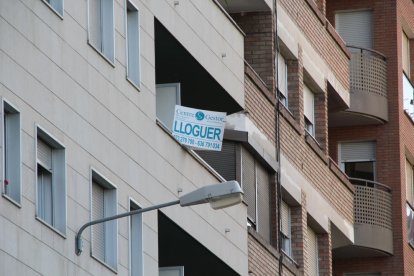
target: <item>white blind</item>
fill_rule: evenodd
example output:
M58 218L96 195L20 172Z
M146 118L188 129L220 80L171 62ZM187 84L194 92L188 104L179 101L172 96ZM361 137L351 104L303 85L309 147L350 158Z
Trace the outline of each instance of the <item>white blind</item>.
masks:
M281 232L288 238L290 238L291 235L290 230L290 209L288 205L283 201L282 200L281 207Z
M254 157L244 148L242 148L242 188L244 192L244 199L248 205L247 210L248 216L255 224L256 220L256 185L255 166Z
M309 275L311 276L315 276L319 275L318 255L318 251L317 238L316 234L308 225L307 232L307 237L308 235L307 242L308 248L309 271Z
M105 236L104 229L105 223L101 223L92 226L92 254L100 260L105 261ZM93 182L92 187L92 220L100 219L104 217L104 188L97 183Z
M270 242L271 235L270 232L270 193L269 184L270 180L269 175L265 168L257 162L256 163L257 187L257 215L258 213L257 223L258 231L262 236L266 240Z
M310 89L305 85L303 90L304 94L304 114L309 121L313 124L314 124L314 95Z
M413 181L413 167L409 162L407 159L406 161L405 171L406 175L406 198L408 202L412 205L414 205L414 197L413 192L414 194Z
M362 142L345 142L340 144L340 151L341 162L354 161L375 161L376 157L376 143L373 141L366 141Z
M407 76L410 76L410 49L409 40L406 34L403 31L402 36L402 59L403 69Z
M372 11L354 11L352 12L343 12L337 13L335 18L336 22L336 28L338 32L347 44L348 45L371 49L373 48L372 43Z
M286 97L287 97L287 69L286 62L283 56L279 53L278 54L278 87L281 93Z
M42 139L38 139L37 142L37 158L38 160L46 169L51 170L52 170L52 148L41 140Z

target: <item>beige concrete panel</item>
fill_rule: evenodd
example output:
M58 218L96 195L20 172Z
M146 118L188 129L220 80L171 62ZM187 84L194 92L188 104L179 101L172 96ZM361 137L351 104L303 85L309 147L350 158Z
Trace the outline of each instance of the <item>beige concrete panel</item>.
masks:
M22 197L25 197L26 200L33 204L35 203L35 174L33 170L28 168L27 166L23 165L22 168L22 179L24 179L25 180L21 183L22 185Z
M153 260L158 260L158 232L154 231L154 230L149 228L144 225L143 232L143 239L144 243L143 243L145 255L150 256ZM156 217L156 212L154 212L154 213Z
M88 211L90 203L90 199L89 184L90 180L77 172L72 166L73 163L69 163L72 165L67 164L66 168L67 182L67 195L76 201L76 203L80 205ZM71 149L67 148L67 152L71 151Z
M14 257L2 251L0 251L0 274L3 275L31 275L35 276L37 275L41 275L40 273L27 266Z
M21 131L21 144L22 164L25 166L33 172L35 171L35 162L34 160L36 159L35 152L35 140L34 142L33 136L29 136L26 131ZM33 125L32 125L31 129L34 129Z
M151 257L146 254L144 254L144 275L158 275L159 271L158 257L155 259Z
M124 268L122 269L127 269L129 266L129 242L128 238L118 235L118 269L120 270L122 266ZM118 227L120 223L118 221Z

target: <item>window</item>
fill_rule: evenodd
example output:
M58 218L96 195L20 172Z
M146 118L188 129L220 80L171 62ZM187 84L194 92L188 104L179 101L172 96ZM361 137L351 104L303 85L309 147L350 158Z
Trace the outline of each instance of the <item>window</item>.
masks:
M414 120L414 86L406 75L407 74L403 73L403 106L404 110L408 113L412 120Z
M129 217L130 230L129 238L130 246L129 244L130 252L130 261L129 259L130 267L130 276L144 276L143 267L143 229L142 214L138 214ZM130 211L137 210L141 208L132 200L130 200Z
M44 2L48 4L48 6L52 8L58 15L63 16L63 0L43 0Z
M65 150L63 145L44 131L44 130L38 127L37 132L36 150L37 158L37 218L62 234L66 234L66 183L65 160Z
M413 207L411 207L409 203L406 203L406 207L407 231L407 236L408 242L413 248L414 246L414 211Z
M375 181L375 170L376 150L376 146L375 142L371 141L365 141L363 142L347 142L341 143L339 147L340 165L341 169L351 178L357 178L361 179Z
M319 275L319 264L318 243L318 239L316 234L313 230L313 229L308 226L307 229L307 247L309 256L308 261L309 259L309 275L311 276L315 276Z
M410 77L410 45L408 36L403 32L402 35L402 60L403 70L408 77Z
M315 125L314 98L314 94L305 84L304 87L304 112L305 128L308 133L312 136L314 137L315 135Z
M20 113L6 101L3 101L3 149L4 147L3 156L4 163L3 188L3 194L17 204L21 204L21 160L20 137Z
M126 8L126 16L127 44L127 77L135 86L140 87L140 44L139 21L139 12L137 8L129 1L127 1Z
M402 54L403 76L403 106L404 110L408 113L412 120L414 120L414 86L410 79L410 44L408 36L403 32L402 35Z
M114 62L114 6L113 0L88 0L88 41L92 46L106 57L110 62Z
M281 224L282 244L282 249L285 254L291 257L292 257L291 240L291 211L289 206L283 201L282 200L281 207L281 213L280 211L281 219Z
M156 84L156 115L163 125L167 127L170 131L172 128L174 117L175 105L181 105L180 94L180 83L167 83L165 84Z
M247 210L248 216L248 220L251 226L255 228L257 232L261 234L264 239L269 242L271 237L270 232L270 182L269 175L265 168L254 158L252 154L243 147L241 153L242 160L242 178L241 183L244 194L244 199L248 205Z
M372 11L366 10L364 11L340 12L335 14L335 22L336 28L338 32L344 40L348 46L354 46L369 49L373 49L372 24ZM353 51L353 49L350 50Z
M270 195L270 173L248 150L239 143L233 141L223 140L222 151L197 151L197 154L224 178L227 180L238 180L241 185L244 192L244 200L248 205L247 210L249 226L253 227L266 241L270 242L271 238L271 225L270 212L271 208Z
M92 237L91 255L114 270L117 268L117 221L115 220L93 225L91 233ZM92 193L91 220L95 220L111 216L116 215L117 211L117 201L116 188L106 179L95 171L92 171Z
M279 99L282 103L283 105L287 107L288 105L288 86L287 75L288 77L287 70L287 64L283 56L279 53L278 54L278 88L280 92L280 95Z
M406 159L405 171L406 175L406 199L409 204L414 207L414 182L413 165Z

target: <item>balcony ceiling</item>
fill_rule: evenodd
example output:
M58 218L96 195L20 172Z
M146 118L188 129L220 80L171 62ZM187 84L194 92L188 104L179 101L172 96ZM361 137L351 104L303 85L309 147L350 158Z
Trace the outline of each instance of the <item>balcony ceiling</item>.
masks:
M229 114L235 113L241 111L241 107L230 95L199 63L159 21L155 20L155 49L156 81L157 84L168 83L175 83L177 82L181 84L181 105L195 108L225 112Z
M223 7L228 13L250 12L265 11L273 10L272 9L272 0L217 0Z
M370 248L363 247L359 246L352 245L344 247L333 249L332 253L333 255L333 259L339 259L356 258L377 257L384 257L389 256L391 255L387 253L382 251Z
M376 125L384 124L384 121L379 119L375 117L364 114L354 112L344 111L339 111L341 112L330 113L329 116L329 127L338 127L353 126Z

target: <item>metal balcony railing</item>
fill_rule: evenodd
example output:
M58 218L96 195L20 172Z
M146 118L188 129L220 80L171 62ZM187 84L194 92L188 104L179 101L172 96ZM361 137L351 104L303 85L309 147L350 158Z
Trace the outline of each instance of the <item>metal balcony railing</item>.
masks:
M386 185L373 181L355 178L349 178L352 184L354 184L356 189L354 200L354 216L355 224L366 224L373 225L392 230L392 204L391 189Z
M386 57L380 53L374 50L353 46L347 46L351 52L350 75L350 79L351 91L353 92L372 93L387 98L387 72Z
M354 123L365 124L373 124L382 123L388 121L387 77L387 66L386 57L382 54L374 50L352 46L347 46L351 53L350 68L350 107L347 111L352 113L355 115L361 114L360 121L357 117Z

